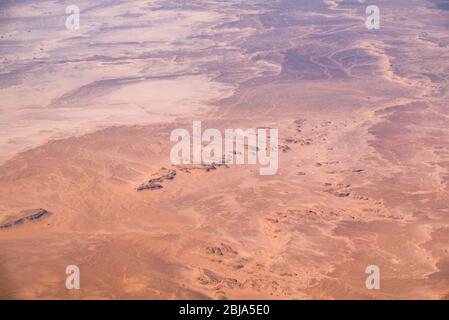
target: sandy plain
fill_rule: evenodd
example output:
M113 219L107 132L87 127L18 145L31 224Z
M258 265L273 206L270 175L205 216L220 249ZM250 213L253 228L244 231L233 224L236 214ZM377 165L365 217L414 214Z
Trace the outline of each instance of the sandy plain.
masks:
M52 215L0 229L0 297L10 299L138 298L149 299L260 299L447 299L449 295L449 176L448 13L433 2L414 1L379 1L382 12L382 27L377 32L364 28L365 6L357 1L328 1L228 2L201 1L201 6L182 1L96 1L96 5L85 3L87 18L76 39L60 26L36 35L30 23L42 24L41 15L47 11L49 24L64 18L54 13L55 4L47 0L35 8L23 0L23 7L8 6L0 29L8 42L2 43L1 142L3 163L0 168L0 224L12 223L42 207ZM221 129L263 127L279 128L281 148L278 175L260 177L257 166L233 165L215 168L174 166L170 163L170 132L176 128L191 128L193 120L202 120L204 127ZM81 290L68 291L65 287L65 267L74 264L81 268ZM177 174L174 180L163 180L161 190L136 191L143 182L174 170ZM379 265L381 272L381 290L366 290L366 266Z

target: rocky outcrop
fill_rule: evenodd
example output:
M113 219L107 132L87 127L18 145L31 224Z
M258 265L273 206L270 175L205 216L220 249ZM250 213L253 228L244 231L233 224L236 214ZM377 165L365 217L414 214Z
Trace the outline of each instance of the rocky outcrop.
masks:
M232 247L223 243L222 243L218 246L207 246L205 250L207 255L215 255L222 256L227 254L231 254L234 255L238 254Z
M163 188L164 187L160 184L164 181L167 180L172 180L176 178L177 172L174 170L170 170L168 173L159 177L151 179L144 183L136 189L138 190L136 191L151 190L158 190Z
M158 190L163 188L163 186L159 184L153 182L150 182L143 184L137 188L137 191L150 190Z
M335 196L343 198L344 197L348 197L350 194L350 192L346 191L340 191L342 192L337 192L333 193L335 194Z
M0 229L9 229L16 226L22 225L28 222L34 222L42 219L50 215L50 212L44 209L40 208L41 209L31 210L31 212L26 215L11 221L4 222L4 223L0 225Z
M145 182L138 187L137 186L137 191L152 190L159 190L164 188L163 182L167 180L174 180L177 175L177 170L170 170L165 174L162 173L159 177L153 178ZM188 173L190 174L193 170L203 170L207 172L218 169L220 167L230 168L229 167L224 160L220 163L203 164L193 165L179 165L175 167L179 172ZM166 172L168 169L162 168L159 172Z
M39 211L34 214L28 215L30 216L25 217L25 219L30 220L38 220L50 214L47 210L41 208L37 210Z
M287 145L279 145L279 150L283 151L281 152L286 152L291 150L291 148Z
M223 160L222 162L207 164L192 165L188 165L178 166L179 170L186 173L191 173L192 170L203 170L207 172L209 172L218 168L221 167L229 168L229 165Z

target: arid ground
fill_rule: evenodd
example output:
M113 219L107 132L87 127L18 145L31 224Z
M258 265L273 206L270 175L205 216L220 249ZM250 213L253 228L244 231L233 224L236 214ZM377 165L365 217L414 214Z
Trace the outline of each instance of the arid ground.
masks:
M449 299L449 1L375 0L381 11L381 27L377 31L365 28L367 1L250 0L246 1L122 0L75 0L81 10L79 31L65 28L65 1L7 1L0 2L0 296L4 299L410 299ZM208 129L272 127L279 130L279 169L276 175L261 176L256 165L207 166L203 165L172 165L170 134L176 127L190 129L198 119ZM380 268L380 290L367 290L365 269L372 264ZM80 267L80 290L68 290L65 285L67 265ZM156 190L136 190L143 182L157 178L163 188Z

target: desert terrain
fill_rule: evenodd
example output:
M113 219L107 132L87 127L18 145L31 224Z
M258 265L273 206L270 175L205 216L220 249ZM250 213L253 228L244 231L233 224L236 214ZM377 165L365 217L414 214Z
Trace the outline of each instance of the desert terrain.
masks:
M202 1L80 0L81 30L65 29L65 1L22 1L1 2L0 24L0 299L449 299L449 9L447 1L405 0L375 2L381 8L381 29L372 31L365 27L367 1ZM195 120L201 120L205 129L273 127L279 130L279 169L276 175L262 176L255 165L173 165L170 160L170 133L177 128L191 129ZM81 290L68 290L65 285L67 265L78 265L81 277ZM381 289L369 291L365 286L367 265L380 266ZM153 180L161 186L153 190L140 187Z

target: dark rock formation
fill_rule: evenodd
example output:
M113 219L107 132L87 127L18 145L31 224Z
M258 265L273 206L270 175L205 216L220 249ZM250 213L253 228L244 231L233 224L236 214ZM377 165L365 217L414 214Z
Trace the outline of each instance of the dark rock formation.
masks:
M163 188L163 186L159 183L161 183L165 180L172 180L176 178L177 173L174 169L168 172L168 173L157 178L154 178L147 181L137 188L137 191L150 190L158 190Z
M4 229L11 228L13 225L10 223L6 223L1 225L0 224L0 229Z
M36 221L50 215L50 212L44 209L40 208L41 209L32 210L36 212L29 214L28 214L12 221L9 221L4 223L0 225L0 229L7 229L24 224L28 221Z
M43 209L39 209L38 212L35 213L25 217L25 219L30 220L38 220L44 217L45 216L49 215L49 212L47 210Z
M350 194L350 192L343 191L345 192L337 192L336 191L335 196L340 197L348 197Z
M206 247L206 254L211 255L215 255L222 256L226 254L230 254L234 255L238 254L232 247L223 243L221 243L220 246L212 246Z
M230 168L229 167L229 166L224 160L220 163L216 163L214 162L210 164L205 164L205 163L197 165L190 165L178 166L179 170L186 173L191 173L192 170L205 170L206 172L210 172L211 170L215 170L220 167Z
M163 186L162 185L151 182L150 182L143 184L137 188L138 191L149 190L158 190L163 188Z

